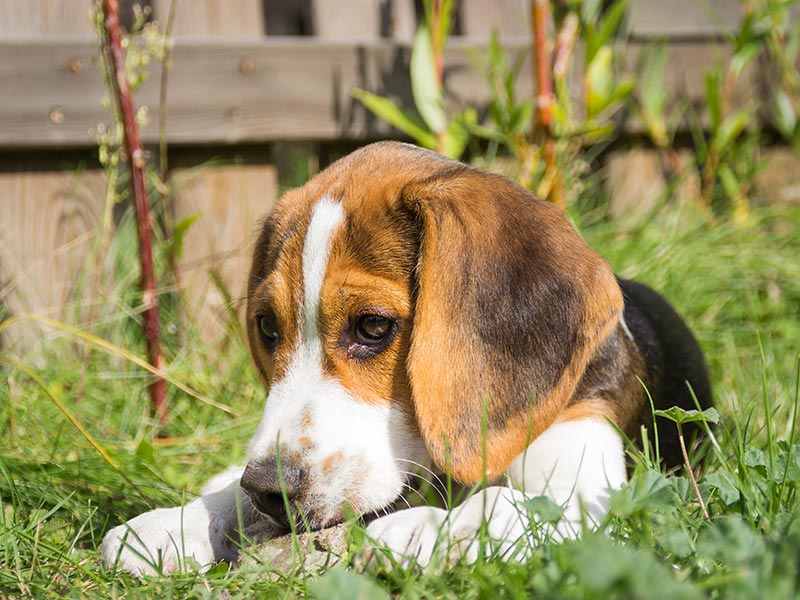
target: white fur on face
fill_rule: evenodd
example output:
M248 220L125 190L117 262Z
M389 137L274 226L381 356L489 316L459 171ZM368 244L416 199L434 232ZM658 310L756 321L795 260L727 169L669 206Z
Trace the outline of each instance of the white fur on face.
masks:
M323 350L319 331L320 295L329 261L332 240L344 221L342 205L325 196L315 205L305 238L302 257L304 300L298 319L299 339L285 376L271 384L261 421L248 449L248 461L274 456L277 449L290 460L300 460L307 473L306 488L300 501L312 524L321 527L341 518L343 504L358 514L380 509L394 501L402 492L409 471L414 470L409 461L428 462L423 443L409 425L404 414L389 402L381 406L371 405L353 396L340 383L323 372Z

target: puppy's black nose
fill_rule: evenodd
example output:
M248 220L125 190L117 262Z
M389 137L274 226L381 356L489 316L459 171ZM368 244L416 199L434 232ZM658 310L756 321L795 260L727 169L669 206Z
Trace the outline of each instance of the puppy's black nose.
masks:
M284 458L281 461L281 471L279 475L277 460L274 458L265 458L248 464L241 478L240 485L250 497L256 509L260 512L270 517L277 523L288 528L289 522L284 499L284 493L289 501L295 499L299 494L306 477L306 472L304 468Z

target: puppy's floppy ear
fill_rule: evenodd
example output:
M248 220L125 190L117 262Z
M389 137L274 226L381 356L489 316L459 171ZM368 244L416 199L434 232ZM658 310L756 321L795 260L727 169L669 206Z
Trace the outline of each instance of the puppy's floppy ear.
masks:
M593 352L615 327L623 307L622 294L608 265L581 240L559 208L538 199L506 179L459 166L447 168L428 180L406 184L401 201L414 215L421 228L414 324L408 366L418 424L431 456L441 469L447 467L457 480L468 483L498 476L527 445L553 422L571 398Z

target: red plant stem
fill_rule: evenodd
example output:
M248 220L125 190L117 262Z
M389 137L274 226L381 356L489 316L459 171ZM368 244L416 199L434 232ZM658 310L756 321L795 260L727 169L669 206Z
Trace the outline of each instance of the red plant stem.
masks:
M547 31L550 11L549 0L531 0L531 10L535 77L536 85L536 110L534 116L534 133L542 138L543 142L546 171L552 179L549 197L556 204L564 207L563 187L561 183L561 175L558 170L555 141L551 131L552 119L552 108L554 97L550 53L548 47L548 35Z
M553 88L550 73L550 58L547 46L548 39L547 28L549 17L549 0L532 0L531 8L534 43L534 63L536 87L536 102L535 125L539 130L548 131L552 121L552 105Z
M115 90L124 128L124 135L133 188L140 256L144 329L149 361L152 366L161 372L163 365L163 356L160 348L159 333L158 303L155 291L155 280L153 264L149 206L145 176L145 160L135 119L135 111L126 71L126 57L122 42L118 0L103 0L104 25L109 47L112 85ZM151 403L154 411L161 421L166 421L166 388L164 379L157 376L150 386Z
M678 423L678 432L680 447L684 461L684 465L687 471L695 493L701 507L705 519L709 520L710 516L707 509L693 472L691 466L686 448L682 431L682 427Z

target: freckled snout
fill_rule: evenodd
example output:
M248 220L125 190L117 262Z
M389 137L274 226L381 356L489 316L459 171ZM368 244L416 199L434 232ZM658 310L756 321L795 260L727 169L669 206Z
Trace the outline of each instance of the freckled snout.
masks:
M299 496L307 475L306 469L298 464L284 458L280 462L280 472L278 466L278 461L273 457L256 460L247 465L240 481L240 485L250 497L256 509L269 517L280 525L289 528L289 522L284 495L290 503Z

